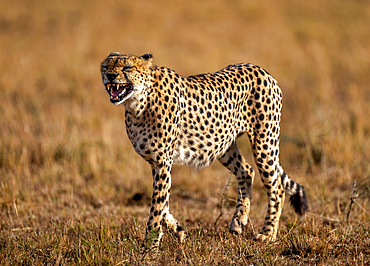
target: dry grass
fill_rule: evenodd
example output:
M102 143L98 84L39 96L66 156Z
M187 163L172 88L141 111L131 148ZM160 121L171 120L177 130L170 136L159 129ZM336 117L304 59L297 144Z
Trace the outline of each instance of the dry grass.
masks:
M370 87L370 7L366 1L220 1L48 1L44 0L26 1L0 1L0 251L0 264L5 265L135 264L313 264L370 264L370 209L369 205L370 169L370 123ZM227 233L227 223L233 211L236 189L233 182L224 190L229 174L219 163L198 172L181 166L174 169L171 207L174 214L188 229L189 237L187 244L180 245L176 237L166 233L159 253L153 257L142 257L137 251L142 240L150 203L151 187L150 167L134 152L126 136L123 118L124 109L111 105L100 82L99 63L111 51L138 54L153 52L156 65L165 65L184 75L214 71L231 63L250 62L263 66L278 79L285 96L282 127L281 160L286 172L306 188L311 210L305 218L299 219L287 205L283 212L277 243L263 244L252 241L253 230L249 225L241 237ZM255 231L261 228L266 209L266 197L260 181L256 178L251 216ZM247 159L252 162L248 140L241 137L240 146Z

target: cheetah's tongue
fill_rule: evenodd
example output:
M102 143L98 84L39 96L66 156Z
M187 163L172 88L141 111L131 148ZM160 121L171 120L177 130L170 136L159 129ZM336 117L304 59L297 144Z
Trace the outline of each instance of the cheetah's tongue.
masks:
M117 84L112 86L111 87L111 94L110 92L111 97L116 97L120 95L123 91L125 87L124 85Z

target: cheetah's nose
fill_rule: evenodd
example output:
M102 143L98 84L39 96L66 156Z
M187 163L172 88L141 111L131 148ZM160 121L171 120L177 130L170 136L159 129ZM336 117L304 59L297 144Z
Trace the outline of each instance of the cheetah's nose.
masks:
M117 77L117 74L113 73L109 73L107 74L106 75L107 79L111 82Z

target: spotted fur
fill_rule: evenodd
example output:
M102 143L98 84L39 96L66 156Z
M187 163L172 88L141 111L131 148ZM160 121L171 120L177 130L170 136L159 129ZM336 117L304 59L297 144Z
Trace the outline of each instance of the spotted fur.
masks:
M282 93L277 82L267 71L253 64L235 64L213 73L184 77L167 68L152 66L152 54L146 54L140 57L112 52L101 64L102 79L112 103L124 105L127 134L136 152L151 165L153 177L153 192L149 220L147 224L143 247L157 248L162 235L162 228L164 224L178 234L182 242L185 237L185 231L169 211L169 199L171 183L171 170L173 164L183 164L199 168L207 166L216 159L236 176L239 192L236 208L228 229L233 233L240 234L247 223L252 197L252 188L255 172L240 153L235 139L246 132L250 140L255 161L268 196L268 209L262 231L254 237L258 240L275 240L286 191L290 198L291 203L298 214L304 214L308 209L304 188L289 178L282 169L279 160L280 119L282 106Z

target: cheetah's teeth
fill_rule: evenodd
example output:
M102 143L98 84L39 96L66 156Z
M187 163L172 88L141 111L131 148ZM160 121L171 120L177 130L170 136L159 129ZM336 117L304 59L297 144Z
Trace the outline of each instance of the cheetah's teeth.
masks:
M122 84L116 84L108 83L110 84L106 84L106 89L110 96L110 99L112 103L114 103L121 100L133 91L133 87L132 84L128 83Z

